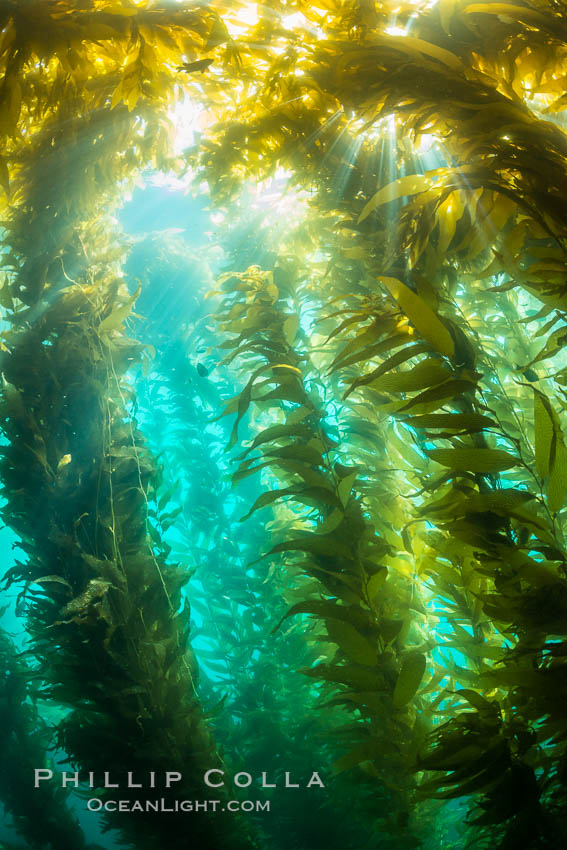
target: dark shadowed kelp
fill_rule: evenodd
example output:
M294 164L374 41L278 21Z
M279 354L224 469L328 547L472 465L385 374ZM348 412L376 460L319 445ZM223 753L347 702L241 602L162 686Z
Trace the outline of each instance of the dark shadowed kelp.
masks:
M296 847L332 846L314 821L336 798L352 794L356 847L481 846L542 850L559 846L565 833L565 635L567 612L564 506L567 491L565 317L565 13L548 2L379 5L359 2L186 3L32 0L2 7L0 181L5 194L2 354L3 517L19 536L23 556L7 577L22 591L41 697L70 710L58 724L58 743L80 769L183 768L185 793L197 797L203 768L245 760L260 773L269 746L307 769L310 750L336 770L323 804L280 808L279 830ZM192 172L194 188L206 182L228 268L220 283L222 328L216 329L190 285L154 268L160 241L151 235L124 275L126 240L111 215L123 195L147 168ZM199 847L278 846L278 821L204 816L193 821ZM117 817L111 821L136 848L184 844L174 819ZM203 109L193 148L180 156L170 134L190 98ZM272 179L280 192L272 209L253 210L251 185ZM202 654L202 682L189 643L190 597L194 600L195 651ZM230 491L223 441L238 455ZM462 830L463 810L453 799L474 801Z

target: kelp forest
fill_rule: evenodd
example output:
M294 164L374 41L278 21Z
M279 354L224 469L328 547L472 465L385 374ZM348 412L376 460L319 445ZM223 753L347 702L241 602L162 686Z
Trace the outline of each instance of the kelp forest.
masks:
M210 0L0 0L1 259L0 292L0 456L3 599L0 635L1 850L465 850L559 850L567 841L567 185L567 8L561 0L314 0Z

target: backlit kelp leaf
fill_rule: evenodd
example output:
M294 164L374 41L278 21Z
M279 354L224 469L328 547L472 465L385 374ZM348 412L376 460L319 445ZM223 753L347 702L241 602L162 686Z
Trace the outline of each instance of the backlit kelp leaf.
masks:
M283 542L270 549L266 556L280 552L293 551L301 551L317 555L327 556L331 559L340 558L352 560L354 556L349 547L342 543L338 533L333 533L333 535L325 538L314 534L303 538L298 538Z
M358 475L358 470L357 470L343 478L339 483L337 489L337 493L342 507L346 508L349 498L351 492Z
M452 336L440 318L420 296L399 280L395 278L380 276L379 281L383 283L397 302L404 313L423 337L438 351L448 357L452 357L454 353L454 344Z
M513 514L522 505L536 497L530 491L507 488L484 493L476 493L466 499L461 503L460 508L466 513L478 513L490 511L502 514L506 516Z
M409 652L405 656L402 662L402 666L396 682L393 697L393 703L396 708L401 708L407 704L415 695L421 683L426 667L426 656L419 652Z
M388 576L388 570L384 567L373 575L370 578L366 587L368 598L371 604L374 604L379 598L382 591L383 585Z
M352 661L368 666L374 666L377 661L377 649L350 623L338 620L328 619L326 622L327 629L329 636L346 654Z
M430 359L420 362L409 370L381 376L368 382L374 390L390 392L409 392L419 390L442 383L451 377L450 371L438 360Z
M465 699L479 712L498 713L498 705L496 702L492 702L488 700L479 693L470 689L460 689L455 692L460 696Z
M332 491L326 488L320 487L309 487L305 488L297 487L290 487L286 488L271 490L260 495L253 504L248 513L241 517L240 522L244 522L256 511L267 506L280 499L287 497L293 497L298 500L304 502L317 505L322 504L334 507L339 507L339 501Z
M396 407L395 413L399 414L411 409L420 405L429 405L433 404L436 408L440 407L446 401L456 397L466 392L471 392L475 390L477 385L471 381L465 380L448 380L441 384L426 390L409 400Z
M101 321L98 327L99 334L107 334L119 328L131 313L133 305L139 296L141 291L141 284L133 295L129 298L123 306L116 309L111 314Z
M442 429L459 431L463 431L467 433L475 433L490 428L497 428L496 422L488 416L473 413L467 414L456 414L425 414L418 416L410 417L404 420L404 424L408 425L417 429Z
M550 19L536 10L526 6L508 3L500 3L473 3L469 4L463 8L463 12L468 15L477 14L495 15L506 22L511 21L521 21L531 26L540 26L547 30L551 25Z
M414 174L402 177L383 187L370 199L364 207L359 216L357 221L358 225L380 206L402 197L414 195L429 188L431 184L431 179L425 175Z
M273 425L265 429L255 437L252 443L242 455L237 456L237 460L244 458L248 453L264 443L288 437L308 438L312 433L312 429L308 425L298 422L294 424Z
M542 478L549 476L547 489L549 510L553 512L560 510L564 503L567 492L567 451L558 415L553 408L550 401L544 393L532 387L534 395L534 419L535 441L536 467L539 474Z
M555 512L561 509L564 504L567 493L567 448L564 442L562 433L558 430L555 435L554 447L555 451L550 472L548 486L548 504L550 511Z
M426 454L433 460L456 471L467 471L486 474L494 474L511 468L520 464L520 459L503 450L482 448L460 448L456 449L440 449L426 450Z
M283 324L283 330L287 343L291 346L296 338L300 323L300 317L296 314L290 314L285 320Z
M264 450L264 457L269 458L269 457L288 458L304 462L311 466L320 466L323 462L323 458L321 452L317 450L314 446L308 444L294 443L281 447Z
M537 472L543 479L548 475L550 468L550 456L554 433L554 429L553 412L549 401L543 393L533 388L534 412L534 421L535 455Z
M327 619L331 618L351 623L355 626L362 627L365 621L364 615L361 609L357 606L346 606L330 600L317 599L299 602L292 606L272 630L272 634L276 632L284 621L288 618L302 613L307 614L312 614Z
M358 378L351 383L343 398L346 399L355 388L359 386L368 384L383 375L391 369L405 362L415 356L428 350L429 346L425 343L420 343L416 345L409 346L386 360L378 367L370 373Z

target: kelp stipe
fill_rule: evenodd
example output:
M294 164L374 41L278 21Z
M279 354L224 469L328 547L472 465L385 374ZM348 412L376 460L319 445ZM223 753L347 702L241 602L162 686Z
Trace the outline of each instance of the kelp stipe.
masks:
M336 645L336 652L328 654L329 660L301 671L328 684L326 705L356 708L357 717L336 731L352 749L338 758L334 768L337 774L363 763L367 771L358 778L368 786L361 800L366 816L377 818L377 829L396 822L397 832L388 831L390 847L403 847L416 839L409 830L411 793L410 750L412 709L407 709L424 676L426 659L418 644L406 645L403 637L410 629L399 615L400 608L407 612L406 590L393 579L388 581L386 563L392 547L376 532L353 488L360 471L326 432L325 414L316 392L308 355L293 348L299 329L299 315L286 311L286 303L293 294L293 277L277 267L274 274L255 268L220 279L223 302L218 318L225 333L237 334L224 342L222 347L232 349L225 362L241 362L246 372L253 370L245 388L228 403L223 415L237 412L228 448L238 443L238 426L251 404L272 412L272 416L241 455L232 480L239 481L266 468L285 486L273 486L259 496L243 519L282 498L310 507L309 513L292 515L283 540L266 554L284 553L292 568L317 580L307 586L307 598L294 604L283 619L300 614L314 615L322 626L315 639Z

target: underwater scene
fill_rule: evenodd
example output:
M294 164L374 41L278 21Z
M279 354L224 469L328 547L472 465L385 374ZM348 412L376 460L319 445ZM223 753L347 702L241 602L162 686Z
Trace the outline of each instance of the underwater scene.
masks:
M0 516L0 850L558 850L567 845L567 41L567 6L559 0L315 0L210 0L3 0L0 4L0 207Z

